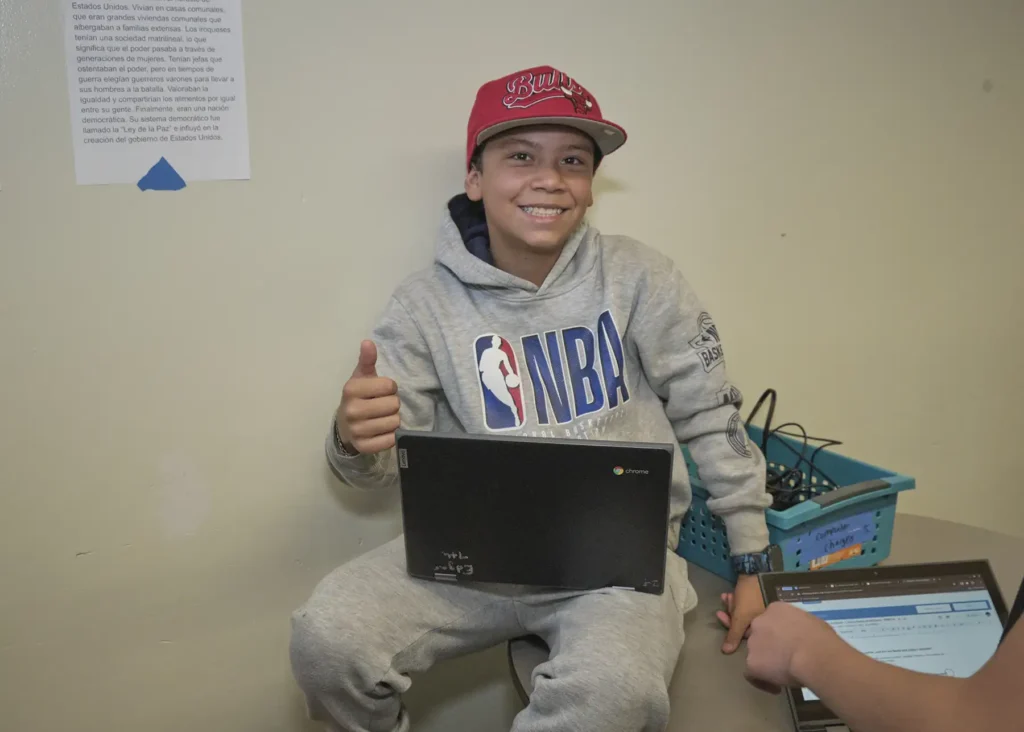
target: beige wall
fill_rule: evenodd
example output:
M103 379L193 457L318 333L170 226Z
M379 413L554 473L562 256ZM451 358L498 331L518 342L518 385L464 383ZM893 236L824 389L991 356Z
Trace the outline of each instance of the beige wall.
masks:
M523 66L551 62L578 76L631 133L631 142L602 169L596 224L634 235L673 255L709 303L725 336L732 373L750 398L769 385L780 389L782 415L846 440L850 453L918 476L919 490L901 500L902 509L1024 534L1021 271L1024 265L1024 4L1016 0L689 2L436 2L246 1L245 23L253 181L194 185L179 194L143 194L131 187L75 187L58 4L44 0L0 1L0 729L22 731L125 729L264 732L307 729L287 666L287 615L331 567L394 535L401 525L394 496L354 496L337 487L322 461L321 436L362 337L398 279L427 262L442 203L458 188L465 118L478 82ZM500 730L515 713L499 651L430 675L412 699L422 730Z

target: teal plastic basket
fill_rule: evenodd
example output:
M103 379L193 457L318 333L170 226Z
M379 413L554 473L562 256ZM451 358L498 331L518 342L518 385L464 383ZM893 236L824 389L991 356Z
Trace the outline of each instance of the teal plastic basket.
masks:
M815 457L814 483L822 487L822 494L781 511L767 509L766 516L771 543L781 546L785 571L796 571L875 566L890 554L898 493L916 488L914 478L821 449ZM707 508L708 493L685 445L683 451L689 471L693 494L691 506L683 521L677 553L687 560L732 582L737 578L731 565L729 545L723 522ZM795 462L805 445L802 441L776 434L768 441L766 458L770 466L782 473ZM761 428L751 426L747 429L751 440L759 446L763 435ZM834 479L838 485L833 485L823 478L822 473Z

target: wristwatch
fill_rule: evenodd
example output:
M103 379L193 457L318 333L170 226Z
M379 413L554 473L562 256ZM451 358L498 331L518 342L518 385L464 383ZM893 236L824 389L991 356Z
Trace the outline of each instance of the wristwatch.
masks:
M733 570L740 575L752 575L783 570L784 566L782 550L778 545L770 544L761 552L733 556L731 560Z
M356 457L360 454L357 452L351 452L345 448L338 427L336 419L333 424L333 428L334 446L337 452L343 457L350 458Z

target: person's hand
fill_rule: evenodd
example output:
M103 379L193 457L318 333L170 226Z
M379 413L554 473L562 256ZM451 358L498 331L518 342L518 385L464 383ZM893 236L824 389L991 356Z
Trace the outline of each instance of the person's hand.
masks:
M752 622L747 643L747 656L745 676L754 686L772 693L779 693L783 687L806 685L807 681L800 677L799 669L803 666L808 652L822 652L838 637L827 623L809 613L785 602L773 602L764 613Z
M716 615L720 622L728 631L727 635L722 647L723 652L729 654L734 653L739 647L741 640L746 637L751 622L765 610L758 579L755 575L741 575L738 579L733 593L725 593L721 595L725 610L718 611Z
M362 341L358 363L351 377L344 386L342 398L337 411L337 421L339 436L346 450L363 454L375 454L389 449L395 445L395 432L400 427L398 385L391 379L379 377L376 371L377 350L373 341Z

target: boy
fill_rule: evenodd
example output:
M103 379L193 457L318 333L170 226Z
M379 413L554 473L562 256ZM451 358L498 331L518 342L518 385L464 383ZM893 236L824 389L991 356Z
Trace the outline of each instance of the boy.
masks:
M397 289L345 388L327 444L328 460L338 475L351 485L372 488L396 483L393 448L396 428L652 442L687 442L713 497L710 506L723 518L737 566L746 573L737 584L725 652L734 652L751 620L763 609L754 572L763 566L768 542L764 459L746 437L737 408L740 393L726 381L720 338L713 322L669 259L627 238L604 236L584 222L597 164L626 141L625 131L604 119L595 98L574 80L551 67L536 67L482 86L469 121L465 193L451 200L439 234L435 266L410 278ZM443 659L482 649L523 634L541 635L552 649L551 659L540 667L530 704L514 721L517 732L577 729L593 732L665 729L669 711L667 688L683 642L683 615L697 603L683 560L673 552L691 495L685 464L676 450L665 593L659 596L614 589L574 592L487 585L450 585L412 579L406 573L401 538L350 562L325 578L293 618L292 663L313 715L345 730L384 732L409 729L399 695L410 687L410 676Z

